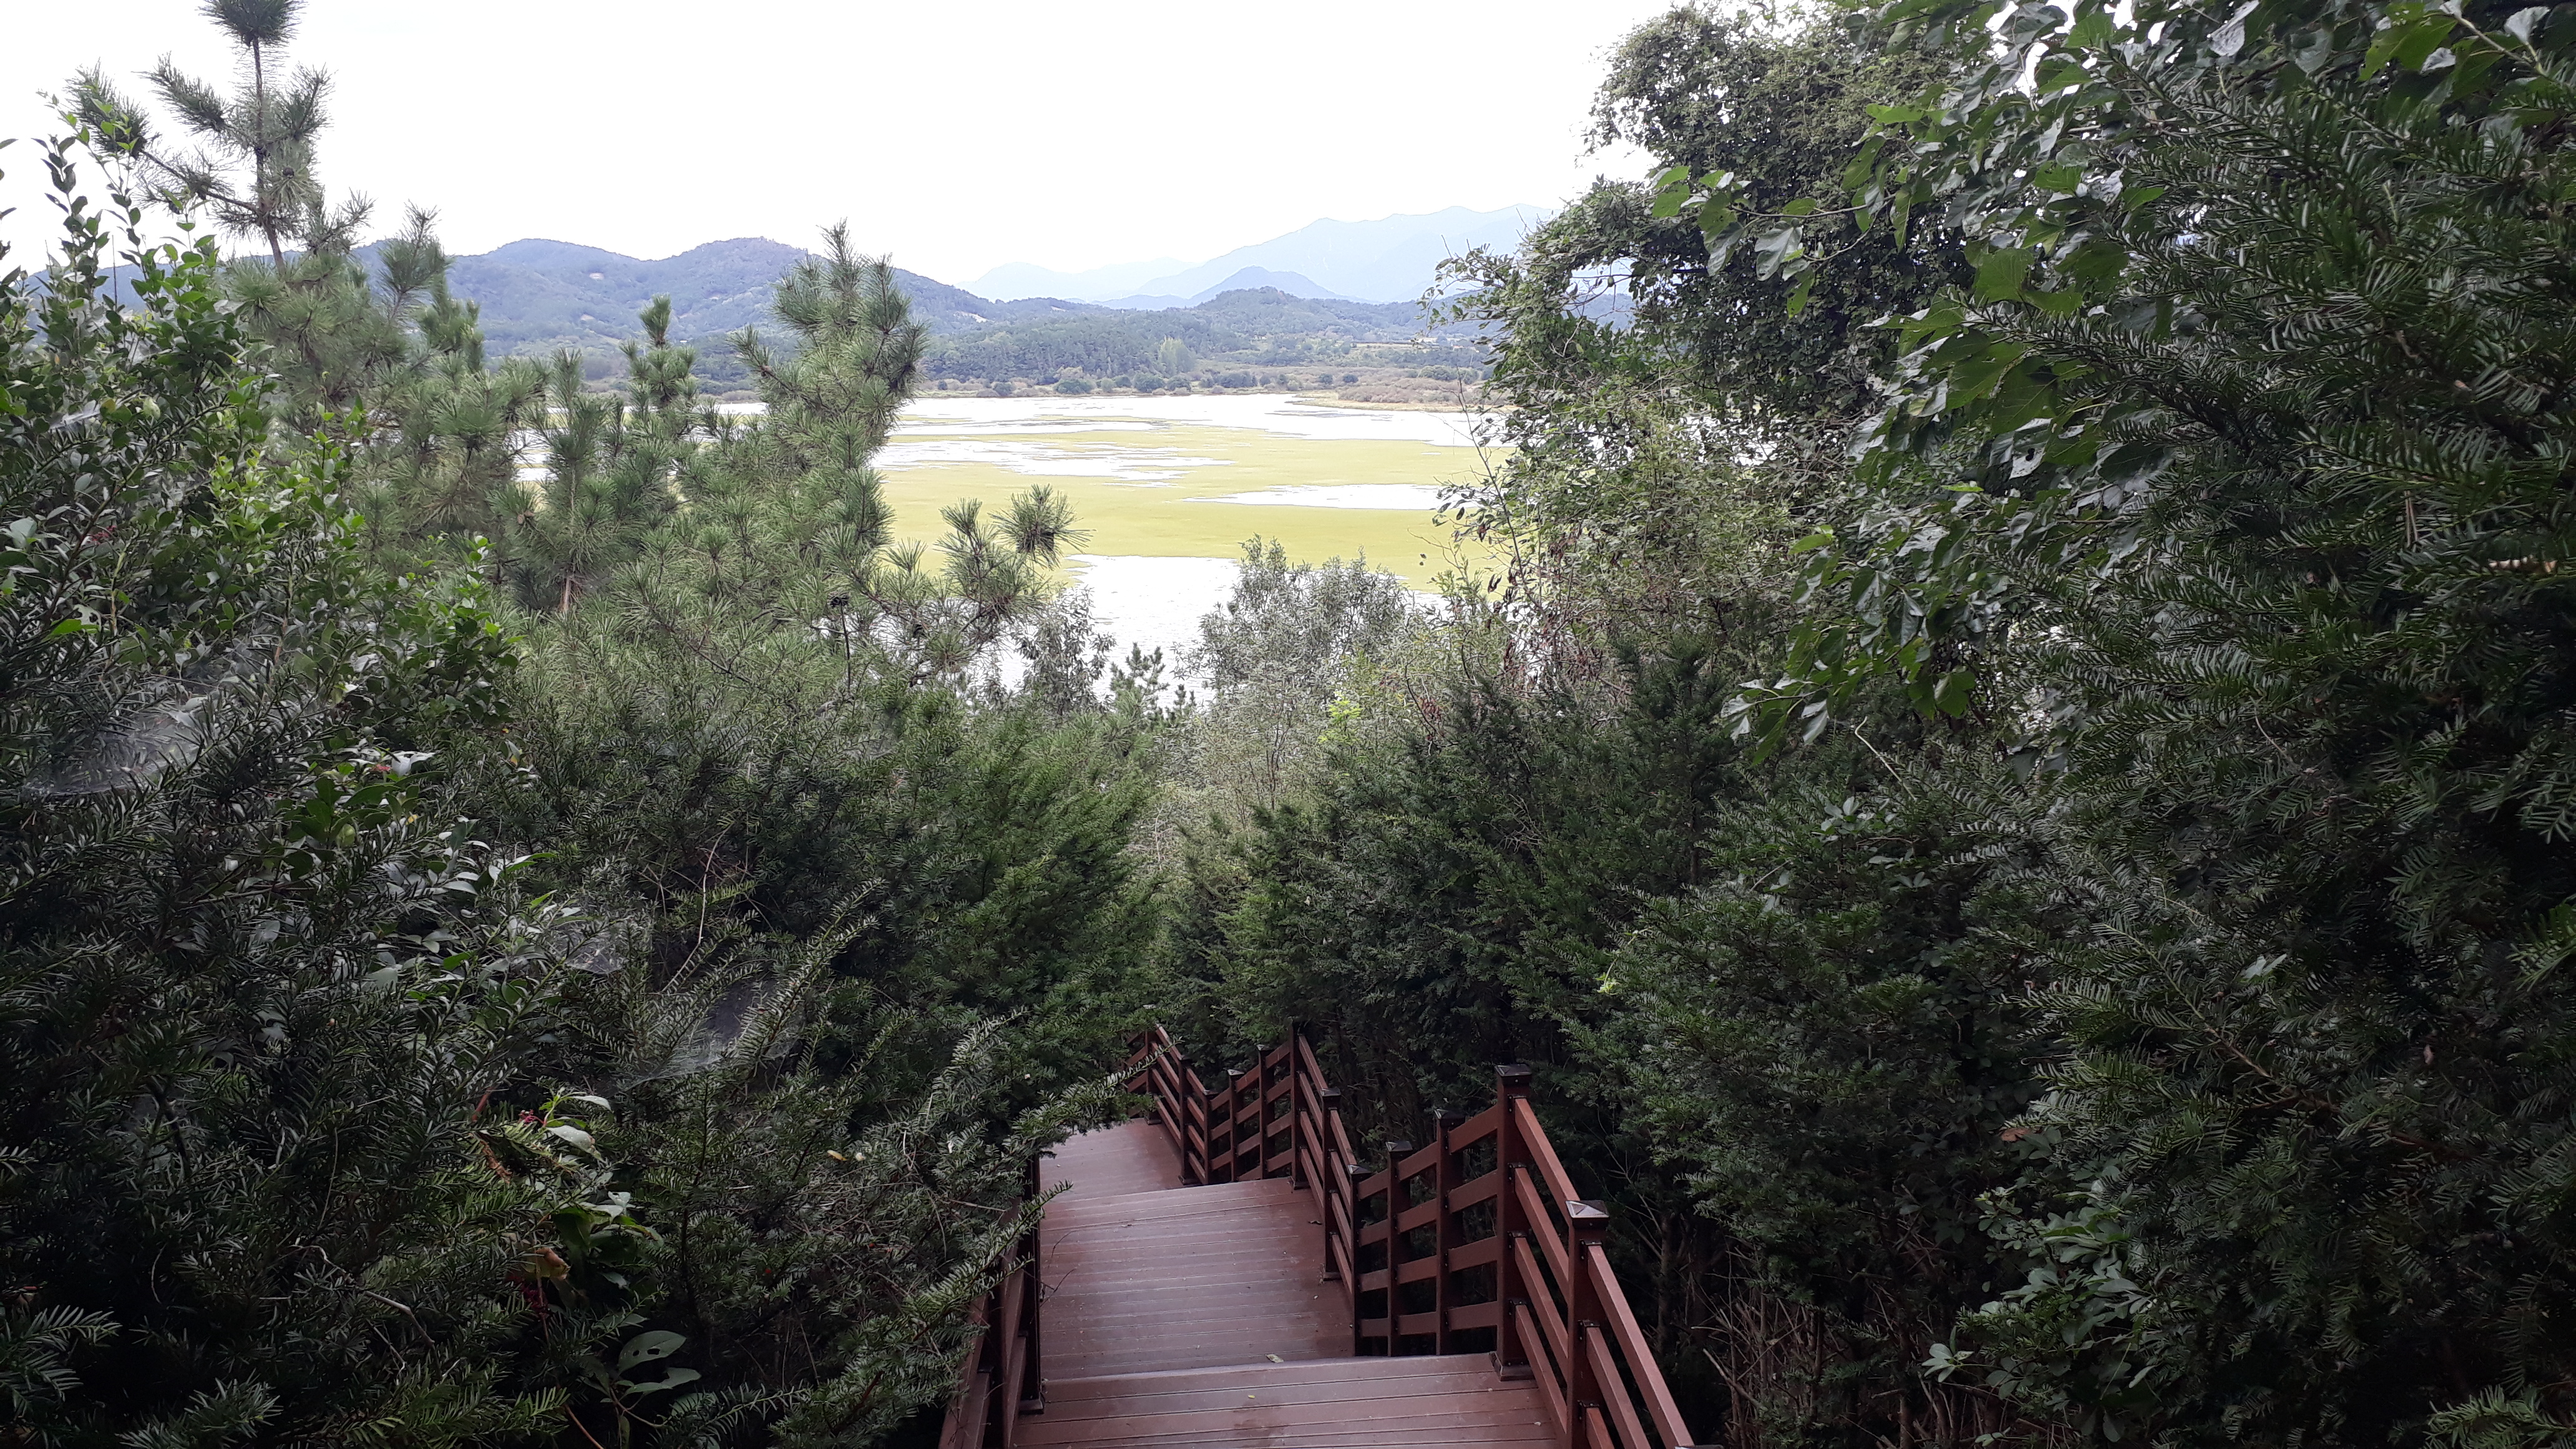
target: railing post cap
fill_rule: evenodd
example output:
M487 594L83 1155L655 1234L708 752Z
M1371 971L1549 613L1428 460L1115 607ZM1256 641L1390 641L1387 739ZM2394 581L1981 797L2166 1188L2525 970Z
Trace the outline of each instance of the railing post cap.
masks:
M1514 1062L1499 1064L1495 1068L1497 1078L1507 1087L1526 1088L1533 1074L1531 1067L1524 1063Z
M1384 1144L1390 1158L1399 1158L1412 1152L1417 1144L1409 1140L1391 1139Z
M1435 1106L1430 1109L1430 1115L1435 1124L1449 1124L1464 1121L1468 1114L1453 1108L1442 1106Z
M1327 1086L1320 1089L1317 1094L1321 1099L1329 1101L1338 1101L1342 1095L1342 1088Z
M1355 1162L1343 1162L1344 1172L1354 1181L1361 1180L1373 1175L1372 1171L1363 1164Z
M1571 1200L1565 1205L1569 1219L1575 1221L1607 1221L1610 1215L1603 1200Z

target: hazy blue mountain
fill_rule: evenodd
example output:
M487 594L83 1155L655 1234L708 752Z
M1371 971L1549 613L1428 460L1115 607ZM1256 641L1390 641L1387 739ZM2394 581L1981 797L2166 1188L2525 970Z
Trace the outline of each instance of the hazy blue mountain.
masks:
M1141 295L1118 298L1100 305L1129 310L1160 310L1191 307L1234 291L1273 289L1294 297L1322 300L1361 301L1329 290L1298 274L1279 272L1259 267L1246 267L1191 296L1159 296Z
M1326 220L1154 280L1136 289L1142 294L1197 296L1248 266L1295 274L1340 295L1377 302L1413 301L1433 284L1439 262L1479 245L1510 248L1548 212L1536 207L1513 207L1484 213L1456 207L1430 214L1393 216L1362 222Z
M1350 222L1327 219L1197 265L1134 263L1067 274L1020 262L994 268L974 285L987 295L1030 296L1040 293L1145 308L1186 305L1243 285L1269 285L1301 295L1308 293L1278 280L1239 284L1235 276L1248 270L1294 279L1315 294L1378 302L1411 302L1433 284L1439 262L1480 245L1508 250L1551 212L1543 207L1519 206L1481 212L1458 206L1437 212ZM1115 285L1133 276L1133 285Z
M1188 264L1172 257L1125 263L1069 273L1027 263L1010 263L995 268L966 285L973 293L994 298L1053 298L1092 301L1131 294L1148 281L1184 270Z

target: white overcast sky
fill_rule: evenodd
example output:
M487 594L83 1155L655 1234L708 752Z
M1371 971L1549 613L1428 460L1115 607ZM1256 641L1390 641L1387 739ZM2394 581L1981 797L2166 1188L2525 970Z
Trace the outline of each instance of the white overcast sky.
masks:
M962 283L1007 260L1071 269L1164 256L1194 262L1323 218L1563 202L1599 172L1632 173L1636 157L1585 153L1582 130L1607 49L1670 0L1313 0L1257 5L1221 0L1074 0L896 4L873 0L440 0L309 0L292 57L330 69L338 83L321 162L326 185L368 193L387 225L412 201L437 208L449 249L467 254L533 235L659 258L705 241L755 234L805 244L823 223L847 217L857 242L923 274ZM89 62L129 78L165 53L207 78L229 78L227 52L193 0L0 0L0 135L31 136L53 129L39 96ZM0 150L0 205L19 206L0 237L39 247L51 223L30 144Z

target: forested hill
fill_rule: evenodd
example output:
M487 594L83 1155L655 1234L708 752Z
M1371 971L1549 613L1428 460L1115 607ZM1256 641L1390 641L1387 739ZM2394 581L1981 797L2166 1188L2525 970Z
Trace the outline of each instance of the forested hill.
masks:
M672 297L672 337L683 342L717 338L753 324L765 324L770 288L806 251L764 238L746 237L708 243L660 260L644 260L599 248L543 239L518 240L484 254L456 258L449 276L457 295L479 302L487 342L499 354L550 353L559 348L607 352L635 335L635 315L658 294ZM1101 309L1085 304L1044 299L992 302L927 277L897 269L896 277L934 333L967 330L995 322L1021 322Z

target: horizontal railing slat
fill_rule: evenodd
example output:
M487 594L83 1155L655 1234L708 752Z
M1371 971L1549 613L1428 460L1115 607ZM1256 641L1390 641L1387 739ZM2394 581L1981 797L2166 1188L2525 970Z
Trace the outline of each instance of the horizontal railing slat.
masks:
M1534 1377L1540 1388L1554 1428L1562 1435L1568 1425L1567 1408L1558 1370L1543 1363L1534 1365ZM1540 1326L1534 1321L1530 1303L1521 1303L1514 1306L1515 1322L1524 1343L1540 1343L1542 1336Z
M1434 1143L1414 1151L1393 1167L1393 1175L1398 1183L1430 1170L1437 1164L1444 1150L1438 1143Z
M1448 1313L1449 1326L1452 1330L1494 1328L1501 1322L1501 1304L1496 1301L1451 1308Z
M1530 1234L1542 1247L1547 1264L1551 1271L1551 1279L1562 1291L1568 1282L1569 1263L1566 1251L1533 1182L1533 1174L1517 1173L1515 1189L1529 1226Z
M1638 1385L1654 1423L1668 1447L1689 1444L1689 1432L1661 1374L1642 1371L1655 1362L1644 1335L1612 1272L1604 1249L1596 1245L1586 1250L1604 1288L1602 1299L1609 1326L1627 1360L1635 1368Z
M1548 1298L1544 1281L1539 1278L1537 1265L1531 1257L1528 1238L1515 1239L1513 1250L1525 1281L1533 1288L1528 1299L1546 1331L1546 1341L1562 1370L1570 1362L1565 1349L1565 1336L1562 1318L1552 1301Z
M1513 1104L1525 1147L1531 1154L1532 1161L1544 1178L1547 1189L1559 1204L1577 1200L1578 1196L1527 1099L1519 1097Z
M1450 1146L1453 1151L1464 1150L1496 1132L1502 1123L1502 1113L1499 1103L1481 1110L1450 1129Z
M1623 1449L1654 1449L1637 1415L1618 1362L1611 1350L1609 1337L1597 1327L1586 1334L1586 1348L1613 1424L1618 1430Z
M1501 1242L1500 1237L1489 1237L1450 1249L1447 1266L1453 1271L1462 1271L1499 1261Z

